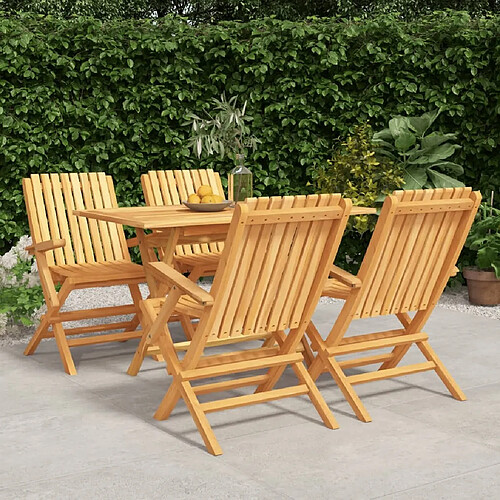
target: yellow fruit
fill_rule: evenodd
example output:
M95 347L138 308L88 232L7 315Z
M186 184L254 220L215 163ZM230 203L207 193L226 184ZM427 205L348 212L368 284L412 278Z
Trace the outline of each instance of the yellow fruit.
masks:
M201 202L201 198L196 194L190 194L187 201L190 203L199 203Z
M209 196L213 194L213 191L211 187L207 185L202 185L198 188L197 193L197 195L201 198L206 197L204 196Z
M212 197L215 201L213 202L218 203L220 203L224 201L224 198L222 196L218 195L212 195Z
M203 197L202 196L201 203L217 203L219 202L218 199L220 197L213 195L208 195Z

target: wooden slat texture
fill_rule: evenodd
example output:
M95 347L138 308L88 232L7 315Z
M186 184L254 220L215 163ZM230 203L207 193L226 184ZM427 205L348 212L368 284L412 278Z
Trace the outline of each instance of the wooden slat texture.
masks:
M436 200L431 202L427 202L420 200L413 200L415 201L419 201L419 203L407 203L403 202L398 204L396 211L396 214L410 214L421 213L419 214L442 212L464 211L471 210L474 204L472 200L454 199L448 200Z
M350 289L332 278L327 283L323 294L344 299L345 303L325 341L314 326L310 324L307 331L313 349L318 353L308 370L314 381L325 370L331 374L359 419L366 422L372 419L351 385L430 370L435 370L454 398L465 401L465 396L428 343L428 336L422 330L450 277L455 274L455 266L480 202L480 193L472 192L469 187L430 190L398 191L386 199L359 272L357 286ZM344 337L353 319L375 317L394 313L402 325L403 329ZM399 367L398 365L412 346L417 346L428 362ZM370 364L381 364L377 371L347 376L343 370ZM336 357L368 351L389 348L391 352L340 361ZM408 311L416 311L415 316L409 316Z
M245 229L233 245L232 257L238 264L229 268L224 277L217 275L213 284L214 293L220 293L219 298L221 306L213 327L214 335L222 338L296 328L300 323L304 306L311 288L311 280L316 274L320 254L324 251L326 240L339 222L338 217L317 220L309 217L301 218L307 208L311 209L313 214L322 213L338 213L340 199L339 195L312 195L308 197L261 198L256 201L249 200L250 204L254 203L248 219L253 218L253 213L267 210L271 213L278 212L277 204L281 203L285 221L289 212L286 207L292 205L299 216L286 222L276 221L269 225L263 220L260 225L245 224ZM322 206L326 209L315 209Z
M157 171L151 171L141 176L141 181L144 193L146 204L151 207L158 206L180 205L181 201L186 200L190 194L194 194L201 185L209 185L215 194L225 197L224 194L219 174L211 170L201 170L191 169L189 170ZM214 243L191 244L177 245L176 252L176 256L207 254L220 252L223 248L223 242L212 242Z
M427 362L419 363L401 367L356 375L351 376L347 378L350 384L352 385L390 378L432 370L436 368L435 362L429 361Z
M85 217L76 217L74 213L77 207L76 202L76 197L73 191L73 187L70 181L69 175L65 173L60 175L62 190L65 202L71 235L75 252L75 257L76 263L83 263L95 261L89 236L88 222Z
M371 317L383 314L392 314L427 308L433 288L431 284L437 279L447 255L454 250L452 243L461 220L468 216L474 203L469 197L471 192L470 188L451 188L442 190L403 191L397 193L392 222L379 221L378 227L373 236L373 244L378 247L374 258L364 260L359 275L363 283L361 298L354 317ZM387 233L381 242L377 241L377 235L382 230ZM430 209L433 202L438 203L436 211ZM402 212L397 208L401 205L406 208ZM416 207L413 212L411 208L413 203ZM422 206L426 210L418 210Z
M210 225L228 225L231 221L234 210L230 208L220 212L194 212L182 205L176 205L172 206L148 207L125 207L99 210L93 209L80 209L75 211L76 215L90 219L95 219L104 220L143 229L166 229L178 227L188 228L190 227ZM360 207L353 207L351 215L360 215ZM376 214L376 209L368 209L372 214Z
M66 243L64 249L65 259L64 264L75 264L75 251L73 247L68 218L66 210L60 177L56 174L50 174L50 183L52 187L57 215L58 225L60 231L61 237L65 239Z
M245 377L234 380L225 381L206 384L195 386L193 388L196 394L204 394L223 391L230 390L251 385L257 385L263 382L267 379L267 375L256 375L258 376Z
M140 337L142 332L135 331L139 322L137 317L127 321L64 329L61 322L101 317L125 313L138 313L140 294L137 284L146 280L143 268L131 262L122 226L112 222L91 220L75 215L75 210L118 208L112 179L103 173L53 174L34 174L29 178L23 179L23 186L34 251L37 262L44 295L48 309L25 351L26 355L33 354L42 338L55 337L64 367L68 374L77 374L70 352L69 347ZM134 301L134 305L66 312L61 313L60 309L72 289L108 286L128 283ZM125 331L101 336L67 340L66 335L114 330L125 329ZM61 291L56 292L55 283L62 283Z
M305 384L297 386L279 389L247 395L224 399L224 400L213 401L201 404L202 410L207 413L224 409L231 409L252 404L260 403L284 398L297 396L307 394L309 391L306 385Z
M128 332L113 333L89 337L85 337L68 340L69 347L72 347L86 345L93 345L112 342L121 342L127 340L138 338L142 337L142 333L139 329L134 331Z
M175 269L164 264L151 264L161 279L168 280L171 287L166 299L154 298L142 302L149 330L145 332L128 371L132 375L137 374L145 355L161 352L173 377L173 381L154 417L161 420L168 417L181 396L184 400L209 451L216 455L221 452L205 413L304 394L309 396L325 424L331 429L338 426L326 404L303 365L303 352L310 354L310 349L301 343L332 265L352 206L350 200L344 200L338 195L312 195L292 197L252 198L236 206L209 297L214 298L191 311L200 318L188 341L174 343L168 330L167 321L175 314L191 314L186 294L200 303L200 290ZM235 342L239 343L255 339L268 339L261 347L204 357L205 349ZM204 403L198 402L197 395L229 390L256 384L257 390L252 394ZM191 386L191 381L264 369L267 373ZM291 365L298 379L298 385L273 390L287 365ZM193 184L206 182L201 172L199 179L194 177ZM188 350L182 360L177 356L180 348ZM209 216L207 223L213 224L215 218Z

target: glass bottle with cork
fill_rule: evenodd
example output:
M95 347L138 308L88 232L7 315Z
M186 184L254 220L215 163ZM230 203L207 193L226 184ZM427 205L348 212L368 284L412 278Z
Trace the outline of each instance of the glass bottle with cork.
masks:
M244 164L244 155L240 153L235 155L236 165L229 174L228 179L228 196L231 201L237 202L242 201L253 196L253 177L252 173Z

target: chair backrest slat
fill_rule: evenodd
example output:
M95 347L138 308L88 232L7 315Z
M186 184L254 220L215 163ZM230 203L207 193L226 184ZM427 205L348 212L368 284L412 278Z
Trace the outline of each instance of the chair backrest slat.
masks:
M362 282L362 288L354 318L361 318L400 313L425 309L439 298L461 250L480 202L480 193L472 192L470 188L449 188L430 190L400 191L396 192L386 200L367 252L358 275ZM446 200L453 200L450 204L442 203Z
M123 226L111 223L108 223L108 227L111 235L111 239L116 260L122 259L131 260L130 254ZM102 185L101 189L104 197L105 197L106 206L113 207L118 207L118 203L112 177L108 175L100 177L100 181ZM103 180L107 183L104 185Z
M75 182L71 180L69 174L60 174L61 182L70 229L77 263L88 263L95 262L94 254L90 238L89 227L89 220L83 217L75 217L72 212L83 205L79 183L75 186Z
M222 184L219 174L210 169L186 169L182 170L167 170L151 171L141 176L141 180L146 204L150 206L177 205L188 198L189 194L194 194L201 185L209 185L215 194L224 196ZM220 252L224 247L224 243L218 243L181 245L176 246L176 255L188 255L211 252Z
M216 273L211 291L215 298L210 338L237 337L297 328L304 322L306 310L312 312L318 300L340 242L350 210L350 200L342 200L340 195L313 195L308 196L249 199L247 203L236 208L226 246ZM273 213L281 207L286 215L296 209L299 214L304 214L301 208L324 207L324 211L315 212L319 218L297 217L291 222L289 216L272 222L248 223L254 213L259 216L267 210ZM333 217L331 207L341 207Z
M58 174L50 174L50 182L53 192L55 205L57 213L58 226L60 231L61 237L66 240L66 244L63 249L66 264L75 264L75 251L76 251L72 242L71 234L64 202L64 198L62 190L62 186L60 178Z
M40 176L36 176L33 180L31 192L32 190L33 201L32 216L30 222L37 226L37 230L32 231L32 238L35 243L35 234L42 241L51 239L51 237L47 215L45 208L45 203L43 197L43 191ZM54 265L54 252L47 252L47 261L49 265ZM30 200L29 196L26 200Z
M23 179L23 186L32 237L35 243L47 240L65 238L66 246L47 253L48 265L59 265L101 262L124 259L130 259L122 226L75 216L73 210L97 208L115 208L117 204L112 179L103 173L65 173L61 174L34 174L29 178Z

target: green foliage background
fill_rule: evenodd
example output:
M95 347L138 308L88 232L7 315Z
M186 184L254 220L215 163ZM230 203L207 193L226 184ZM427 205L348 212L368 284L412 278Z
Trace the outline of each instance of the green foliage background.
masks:
M297 21L311 16L322 17L330 17L339 16L348 18L367 17L382 13L397 12L400 17L408 20L439 10L451 9L466 11L471 15L478 16L490 13L500 13L500 0L83 0L0 0L0 10L11 12L29 12L66 18L76 15L86 15L101 19L119 19L161 17L171 14L187 17L192 24L213 23L232 20L245 21L272 16L277 18Z
M500 16L471 19L467 14L449 12L430 15L407 23L389 14L358 22L327 19L295 22L270 19L196 27L169 16L158 21L99 21L83 18L64 20L27 15L0 18L0 251L28 232L20 179L35 172L103 170L114 177L120 203L128 205L142 203L139 175L149 169L214 167L225 174L232 166L228 160L196 159L188 148L189 127L183 125L188 112L202 113L222 91L248 100L248 113L253 116L252 131L262 142L246 163L254 172L256 194L291 194L307 192L312 172L330 157L333 145L353 131L357 124L369 121L374 130L383 128L393 114L417 115L437 107L444 109L436 123L445 132L456 132L463 147L454 159L466 167L464 182L486 193L500 186L500 71Z

